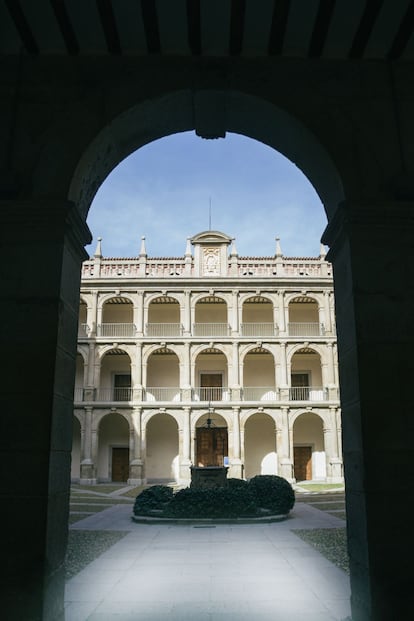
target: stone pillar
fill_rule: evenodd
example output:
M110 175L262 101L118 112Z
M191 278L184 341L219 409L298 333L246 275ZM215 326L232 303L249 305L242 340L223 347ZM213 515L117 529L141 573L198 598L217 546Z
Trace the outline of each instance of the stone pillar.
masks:
M410 619L413 610L412 579L412 561L414 550L411 512L406 510L413 498L414 461L413 448L414 418L410 412L411 394L410 378L414 376L414 334L412 327L414 312L413 277L414 253L414 204L406 202L378 203L345 203L341 205L325 231L323 241L330 245L329 260L333 263L335 291L342 409L343 451L345 474L350 566L352 621L384 621L390 619Z
M87 321L86 321L88 328L88 336L96 336L97 316L97 301L98 291L91 291L90 302L87 308Z
M324 322L325 328L325 334L329 336L332 335L332 320L331 315L330 296L330 292L328 291L324 291L323 297L324 303L324 314L325 318Z
M285 311L285 294L283 290L278 292L278 307L279 311L278 316L278 326L280 335L286 335L287 331L287 325Z
M75 365L78 323L81 262L88 258L83 248L90 240L90 233L73 204L67 201L39 200L29 201L1 201L0 253L1 281L0 325L3 352L7 352L7 364L3 365L1 387L2 418L1 467L4 477L2 492L7 501L7 510L2 512L2 525L5 535L2 542L2 560L6 569L1 600L1 616L9 621L36 620L55 621L63 619L64 562L66 546L69 499ZM22 536L29 528L30 536Z
M84 425L82 437L83 440L81 449L80 478L80 484L88 485L89 484L96 484L96 468L92 456L92 422L93 410L92 406L86 406L85 408Z
M232 336L239 336L239 306L238 302L239 298L239 294L238 290L232 290L232 299L231 328L231 332Z
M277 452L279 459L279 468L278 468L280 475L292 483L294 477L293 474L293 441L291 437L289 425L289 408L285 407L281 408L282 427L280 435L277 433L278 444L277 448Z
M240 407L233 407L233 455L231 459L229 472L229 476L235 478L243 478L243 468L241 458L240 428Z
M130 454L129 474L128 485L142 485L143 481L143 462L141 456L141 429L142 407L133 407L131 415L132 428L131 429Z
M188 288L184 292L185 296L184 297L184 306L181 310L182 316L183 332L183 336L191 336L191 292Z
M190 427L191 411L191 407L183 407L183 419L181 450L180 463L180 484L189 485L191 481L191 472L190 468L191 464L191 432Z
M143 290L138 290L137 293L137 299L133 309L133 322L135 326L136 330L136 336L141 338L144 334L143 313Z

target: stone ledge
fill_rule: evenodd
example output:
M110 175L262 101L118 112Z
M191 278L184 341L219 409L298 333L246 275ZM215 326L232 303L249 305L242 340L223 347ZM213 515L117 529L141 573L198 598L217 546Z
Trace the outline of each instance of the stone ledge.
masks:
M132 521L138 523L151 524L202 525L231 524L257 524L270 523L282 521L288 518L290 514L280 514L278 515L274 515L258 517L224 518L166 518L146 516L131 516Z

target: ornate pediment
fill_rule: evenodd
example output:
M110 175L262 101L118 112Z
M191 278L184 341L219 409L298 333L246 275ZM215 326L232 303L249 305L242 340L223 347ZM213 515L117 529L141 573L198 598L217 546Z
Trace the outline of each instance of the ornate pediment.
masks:
M192 237L190 241L193 245L198 244L202 245L206 244L210 245L215 244L221 245L222 243L227 245L231 243L232 238L225 234L219 231L208 230L199 233Z

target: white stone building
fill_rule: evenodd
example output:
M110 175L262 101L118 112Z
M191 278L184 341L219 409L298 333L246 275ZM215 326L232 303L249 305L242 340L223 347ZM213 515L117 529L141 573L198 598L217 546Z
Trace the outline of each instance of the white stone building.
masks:
M72 480L84 483L123 481L133 484L167 481L189 483L191 465L229 465L229 476L249 478L257 474L278 474L293 482L308 479L332 482L343 482L339 391L332 270L322 246L319 258L290 258L282 255L278 238L274 257L238 257L234 240L221 232L208 230L188 239L184 258L148 258L144 238L137 258L103 258L100 239L94 256L83 264L76 378L74 401L74 432L72 458Z

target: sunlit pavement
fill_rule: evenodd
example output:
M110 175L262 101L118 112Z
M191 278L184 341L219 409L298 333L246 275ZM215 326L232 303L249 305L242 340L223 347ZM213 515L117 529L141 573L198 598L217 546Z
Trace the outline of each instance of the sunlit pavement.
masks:
M295 535L291 529L344 527L345 521L298 501L288 520L274 524L201 526L135 524L131 519L131 506L116 505L72 525L73 529L131 531L125 537L67 582L65 601L65 621L341 621L350 615L350 592L348 575Z

